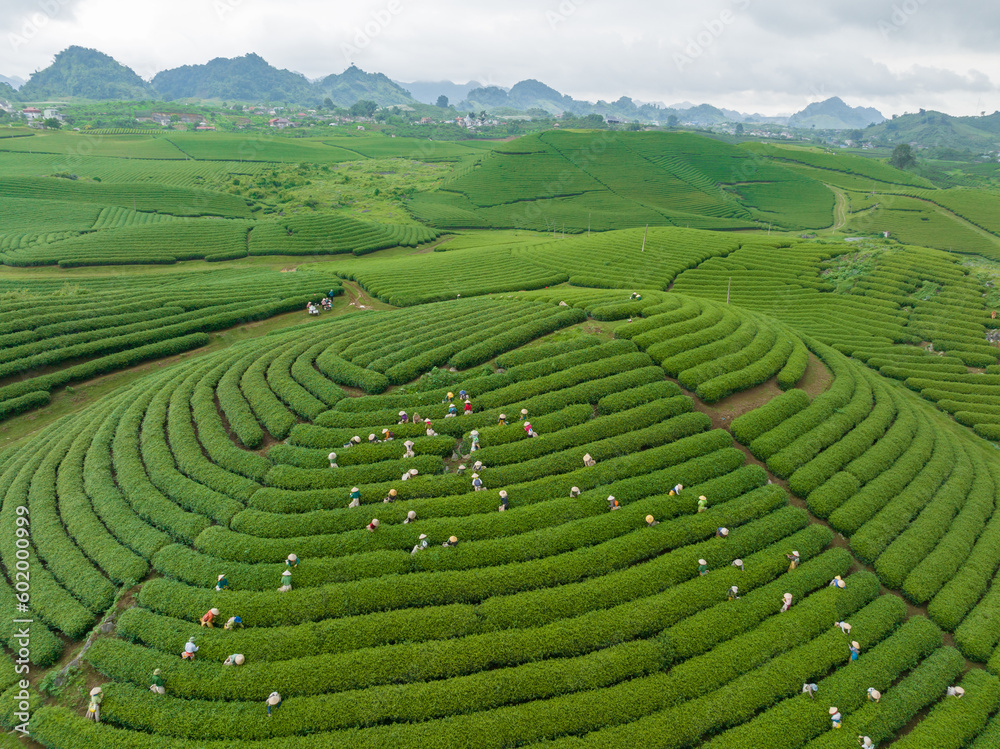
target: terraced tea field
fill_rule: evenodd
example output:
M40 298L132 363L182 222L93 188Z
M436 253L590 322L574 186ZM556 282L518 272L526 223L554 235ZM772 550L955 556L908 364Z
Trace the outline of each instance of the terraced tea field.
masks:
M329 179L331 163L376 159L414 159L450 163L481 154L485 149L446 143L428 145L383 136L343 138L360 150L346 150L317 139L290 140L269 134L243 135L179 133L156 137L48 132L27 137L5 139L0 157L0 262L7 266L161 264L196 259L224 260L257 255L318 255L354 252L359 254L396 246L414 246L436 239L438 231L412 222L401 209L395 223L383 224L350 215L322 210L318 200L303 197L306 207L287 214L273 203L286 196L276 188L309 185L311 180L289 178L286 164L305 161ZM240 191L241 182L272 188ZM170 226L154 225L175 218L190 219Z
M948 238L947 210L989 233L989 199L932 189L913 176L867 160L785 149L738 148L684 133L549 133L493 145L445 144L420 155L452 173L442 188L404 201L419 216L440 209L430 226L374 223L331 211L287 212L259 199L205 187L230 174L246 140L172 133L155 146L103 138L76 180L28 169L69 150L70 134L46 141L53 152L0 155L22 165L0 181L0 417L26 435L0 452L0 720L50 749L412 747L854 747L866 735L878 746L990 749L1000 745L1000 354L991 261L893 242L802 241L792 234L703 232L696 227L820 228L830 224L834 192L849 194L856 214L942 206L932 238ZM419 148L402 138L269 138L247 170L273 180L279 163L396 156ZM58 419L48 402L70 383L156 361L98 399L65 408ZM114 148L166 146L197 158L158 183L153 158L123 158ZM205 349L210 334L288 311L283 326ZM464 232L430 251L442 228L484 225L548 231ZM322 293L335 296L335 313L309 317L303 308ZM877 208L863 181L895 188L893 200ZM88 691L101 687L100 723L87 720ZM14 669L31 618L27 676Z
M345 317L263 338L150 376L0 456L4 526L30 517L32 657L39 668L60 658L63 634L76 639L110 616L112 634L98 636L82 657L103 691L100 726L66 706L36 705L31 735L48 747L345 746L419 745L497 747L535 744L749 747L778 734L787 747L835 742L826 707L836 703L849 730L887 741L919 712L932 708L912 736L950 736L960 715L964 740L989 741L1000 698L1000 680L982 670L963 675L964 655L943 641L943 626L966 655L988 660L1000 634L976 605L997 566L981 562L992 543L994 472L987 448L911 394L887 389L871 371L763 316L691 297L653 292L631 324L607 308L621 292L595 290L568 307L540 299L469 299ZM776 378L786 393L719 430L701 406ZM867 572L771 478L784 476L815 511L822 495L832 524L854 532L850 548L876 568ZM931 617L909 616L901 599L879 592L895 570L911 570L897 585L922 582ZM616 340L566 332L530 346L535 339L578 326L601 307L618 322ZM446 385L395 391L434 366L456 368ZM817 365L833 373L831 386L813 397L795 386ZM467 391L472 411L449 418L448 392ZM240 615L242 629L204 628L197 621L213 607L217 624ZM865 494L882 499L889 476L900 486L898 497L879 509ZM141 584L132 607L116 607L115 592ZM832 499L843 475L854 480L856 498ZM962 702L942 696L956 682L967 690ZM192 663L179 656L189 638L199 648ZM282 703L269 718L264 700L277 691ZM16 566L14 547L2 547L6 568ZM819 684L815 701L802 693L802 682ZM166 694L148 690L158 668ZM869 686L884 693L878 707L868 703ZM859 642L861 657L850 661L850 640ZM767 464L751 460L733 434ZM222 665L235 652L244 664ZM850 621L850 637L833 624ZM13 602L12 581L0 593Z

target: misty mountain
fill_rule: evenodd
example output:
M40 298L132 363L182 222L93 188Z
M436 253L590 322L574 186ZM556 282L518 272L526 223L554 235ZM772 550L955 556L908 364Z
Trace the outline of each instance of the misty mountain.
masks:
M800 128L831 129L854 129L865 128L873 124L878 124L885 121L885 117L875 108L851 107L844 102L838 97L833 97L824 101L810 104L801 111L791 116L788 121L789 126Z
M8 76L0 75L0 82L8 85L15 90L24 84L25 80L17 76Z
M436 104L439 95L445 95L451 104L457 104L466 98L473 89L481 88L482 84L476 81L471 81L465 84L459 84L448 81L426 82L422 81L409 83L399 81L392 81L398 86L408 91L415 100L428 104Z
M595 103L572 98L537 80L529 79L518 83L508 90L497 86L482 87L471 90L463 101L457 105L459 110L479 111L524 112L531 110L543 110L555 116L566 112L576 116L595 114L627 121L638 121L647 123L664 121L673 111L654 104L636 104L631 98L623 96L614 102L599 101Z
M153 79L152 85L165 100L194 98L201 99L311 103L316 99L317 94L312 84L301 74L275 68L258 55L251 53L241 57L231 58L215 58L204 64L183 66L158 73Z
M21 86L18 92L22 100L42 100L69 97L79 97L102 100L139 100L156 98L155 90L132 70L99 51L76 46L72 46L57 54L51 66L32 74L29 80Z
M420 103L408 91L381 73L367 73L356 66L352 65L341 74L332 74L320 80L315 86L320 98L330 97L337 106L348 108L359 100L371 100L382 106L404 105L411 106Z
M703 104L690 108L678 114L679 118L682 123L688 123L698 125L714 125L734 121L734 118L728 115L725 111L708 104ZM739 113L735 113L740 119L735 121L742 121L743 117Z
M743 114L744 119L743 121L748 123L765 124L769 124L788 125L789 115L778 115L770 116L759 113Z
M272 66L256 53L234 58L216 58L202 65L187 65L158 73L150 85L132 70L97 50L71 46L57 55L50 66L34 73L20 87L21 78L0 76L0 97L13 101L32 101L69 97L128 100L155 99L218 99L230 101L285 103L318 106L327 98L344 109L365 98L386 107L397 105L418 108L435 103L442 93L461 111L486 111L503 115L544 111L554 116L566 113L579 117L595 114L625 122L666 124L673 115L683 125L712 126L735 122L788 124L793 127L821 130L866 129L865 139L886 145L910 143L927 148L979 153L1000 148L1000 113L979 117L955 117L932 111L904 115L887 121L875 108L851 107L838 97L811 104L792 116L746 114L705 104L694 105L687 101L666 108L660 103L639 103L624 95L615 101L592 102L575 99L535 79L522 80L509 89L498 86L483 86L474 80L462 85L450 81L399 83L380 73L368 73L353 65L340 74L331 74L312 82L301 74Z

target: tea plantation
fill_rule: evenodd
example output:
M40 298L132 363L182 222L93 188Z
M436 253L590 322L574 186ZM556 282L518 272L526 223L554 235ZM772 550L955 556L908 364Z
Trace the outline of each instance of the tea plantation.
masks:
M988 660L1000 636L977 604L995 572L992 509L995 478L988 449L911 394L880 387L878 376L835 351L759 315L689 296L654 294L612 340L576 332L591 309L604 318L629 315L617 292L597 291L560 305L551 298L469 299L345 317L265 337L144 378L99 405L57 422L2 458L3 523L12 532L27 518L34 664L41 667L60 658L64 635L76 639L110 616L114 636L98 636L82 656L103 686L102 723L95 726L65 706L37 706L31 720L32 736L47 746L306 746L596 744L755 746L770 731L793 747L833 740L826 708L835 703L852 729L887 740L929 705L921 731L948 734L952 710L942 694L960 681L969 693L960 706L970 737L985 729L1000 703L1000 681L982 670L960 677L966 660L943 642L943 627L968 657ZM718 430L701 406L774 379L786 393ZM866 571L771 478L788 476L793 490L852 537L852 550L877 573ZM928 617L909 616L901 599L880 593L879 577L919 600L933 599ZM835 379L815 398L797 388L808 368L826 366ZM393 390L433 367L455 367L445 385ZM449 418L448 392L468 392L471 411ZM219 624L240 615L242 629L198 626L211 607ZM116 607L116 592L142 582L133 606ZM852 496L834 501L841 475L854 480ZM877 711L866 705L868 686L885 692ZM277 690L283 702L268 718L264 699ZM191 637L199 648L192 663L179 656ZM16 547L0 551L7 570L17 565ZM801 694L802 683L818 683L817 700ZM899 497L878 505L891 479ZM166 694L148 690L159 668ZM751 462L734 435L767 463ZM222 665L233 652L245 656L241 666ZM850 662L850 641L861 645L861 657ZM849 621L850 637L833 624Z
M173 133L152 145L135 136L101 136L99 160L122 160L121 182L15 173L0 180L0 208L10 206L0 277L0 428L22 435L0 452L0 723L51 749L289 749L303 747L704 747L727 749L851 747L866 735L878 746L990 749L1000 745L1000 466L1000 348L991 262L914 243L798 236L830 224L834 204L907 213L929 201L975 218L989 200L960 198L880 162L789 148L734 146L684 133L547 133L505 143L425 147L421 157L449 171L439 187L403 201L429 225L376 223L336 210L293 211L205 186L197 177L230 168L246 140ZM263 141L256 169L320 153L329 161L389 158L424 146L410 141L327 136ZM129 202L144 173L115 152L134 145L188 170ZM145 362L153 364L93 400L54 410L71 386ZM881 208L859 183L874 180L898 197ZM100 722L87 719L90 690L100 687ZM541 212L529 222L499 220L534 204ZM547 230L459 233L463 225ZM303 308L323 294L334 302L316 317ZM62 158L74 135L45 141ZM964 253L982 252L970 228ZM703 231L763 226L763 232Z

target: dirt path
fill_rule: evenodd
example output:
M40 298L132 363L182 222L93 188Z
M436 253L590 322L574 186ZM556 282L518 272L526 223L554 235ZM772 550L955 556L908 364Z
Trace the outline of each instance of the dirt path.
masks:
M826 232L834 233L844 227L847 222L847 218L849 210L849 200L845 192L839 188L826 183L826 186L835 194L834 223Z
M349 300L348 304L359 309L388 310L399 308L374 298L367 293L358 283L344 279L343 284L346 296Z

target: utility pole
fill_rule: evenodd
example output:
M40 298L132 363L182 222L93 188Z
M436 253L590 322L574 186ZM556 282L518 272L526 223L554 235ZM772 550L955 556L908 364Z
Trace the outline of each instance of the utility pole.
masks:
M648 234L648 223L646 226L642 244L641 252L644 252L646 241Z
M729 277L729 279L727 291L727 300L726 302L727 306L730 302L731 286L731 277Z

